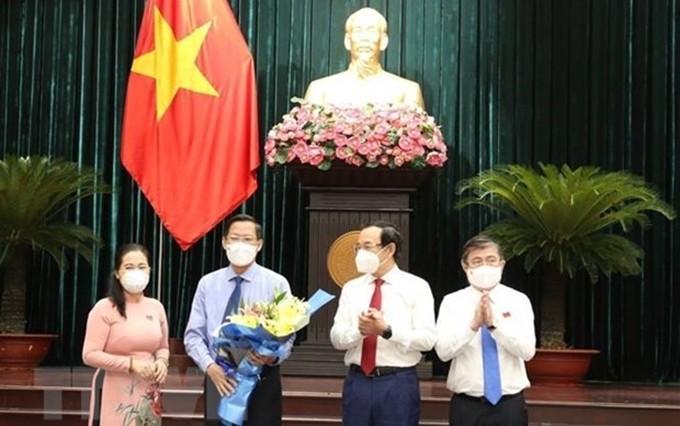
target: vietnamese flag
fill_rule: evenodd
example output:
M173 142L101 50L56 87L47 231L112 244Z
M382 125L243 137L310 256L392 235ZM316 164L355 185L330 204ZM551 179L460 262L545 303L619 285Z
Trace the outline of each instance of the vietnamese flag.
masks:
M145 8L128 83L122 134L122 163L139 186L167 229L181 247L186 250L253 194L257 187L256 170L260 166L256 86L252 56L226 0L148 0Z

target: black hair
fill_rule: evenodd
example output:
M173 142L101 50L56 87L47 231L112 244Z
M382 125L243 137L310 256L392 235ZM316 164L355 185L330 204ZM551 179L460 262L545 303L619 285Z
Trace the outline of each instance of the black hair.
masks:
M122 317L127 318L126 314L124 290L120 281L116 276L116 271L121 267L124 256L128 253L138 251L144 254L148 262L150 262L150 254L147 248L137 243L128 243L119 247L116 252L114 262L114 269L110 276L110 280L108 296L109 300L114 304Z
M247 214L238 214L231 217L225 222L224 231L224 238L228 235L231 227L234 222L250 222L255 224L256 232L256 236L258 240L262 240L262 227L258 221L253 217Z
M390 222L382 220L378 220L369 223L361 229L364 229L370 227L376 227L381 229L380 240L381 238L381 246L384 247L392 243L395 245L395 251L393 256L396 262L398 261L401 253L402 245L403 240L401 234L396 225Z
M470 239L463 245L462 252L461 261L467 264L467 257L470 251L474 249L481 249L486 248L490 246L496 247L498 253L501 260L504 259L502 248L500 244L489 236L482 234L478 234Z

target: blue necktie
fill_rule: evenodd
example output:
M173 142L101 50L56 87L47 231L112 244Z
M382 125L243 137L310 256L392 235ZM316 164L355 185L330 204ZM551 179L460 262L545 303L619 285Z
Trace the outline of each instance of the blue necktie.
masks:
M497 346L495 341L486 327L482 327L482 349L483 359L484 381L484 395L491 404L496 405L501 398L502 394Z
M230 279L235 282L235 287L230 297L223 315L223 321L230 315L237 313L240 304L241 296L241 284L244 279L240 276L236 276Z

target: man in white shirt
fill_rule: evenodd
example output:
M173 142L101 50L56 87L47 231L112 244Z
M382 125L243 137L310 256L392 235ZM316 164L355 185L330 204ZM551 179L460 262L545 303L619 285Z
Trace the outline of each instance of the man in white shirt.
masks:
M528 414L522 391L530 386L524 363L534 357L536 340L534 325L534 315L530 301L525 295L500 283L505 262L499 244L487 236L477 235L464 244L461 263L470 284L467 288L446 295L442 302L437 323L437 340L435 346L436 353L442 361L451 361L446 387L453 392L449 413L449 424L457 426L524 426L528 425Z
M402 238L397 228L392 224L380 221L372 223L361 230L355 249L357 270L365 275L348 282L343 286L338 308L330 334L331 342L336 349L345 350L345 364L350 367L343 387L343 426L369 426L383 424L410 426L418 426L420 411L420 391L415 367L420 360L423 352L431 350L435 340L434 300L430 287L425 280L399 269L396 263L402 246Z

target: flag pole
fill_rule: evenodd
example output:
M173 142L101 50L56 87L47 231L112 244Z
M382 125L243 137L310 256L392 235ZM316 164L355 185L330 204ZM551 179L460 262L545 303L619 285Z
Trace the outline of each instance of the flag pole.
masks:
M161 296L162 296L161 292L162 286L161 287L162 271L163 249L163 228L161 220L159 220L159 242L158 244L159 248L158 252L157 271L157 297L159 301L162 301Z

